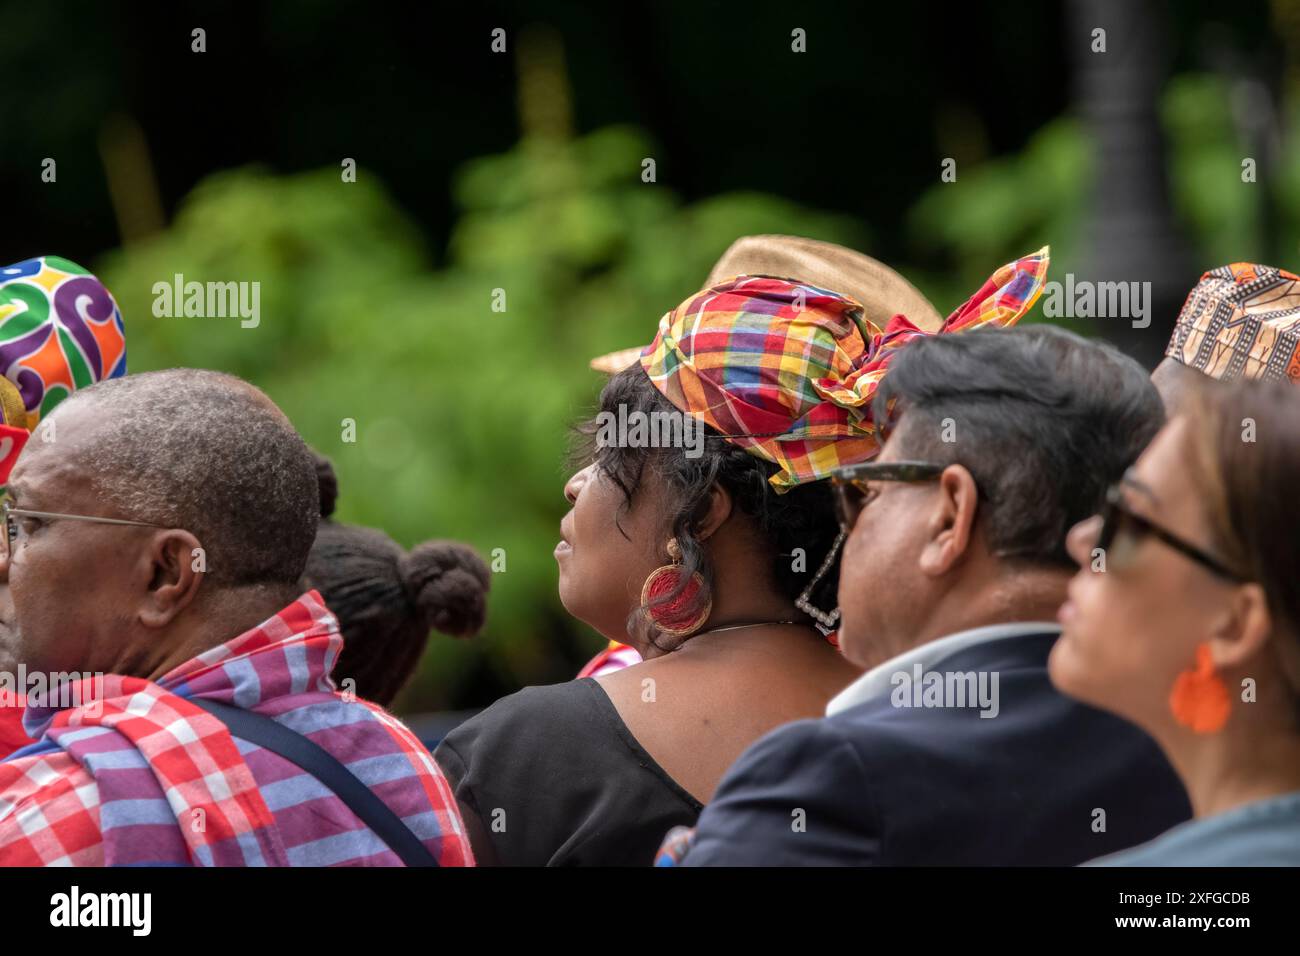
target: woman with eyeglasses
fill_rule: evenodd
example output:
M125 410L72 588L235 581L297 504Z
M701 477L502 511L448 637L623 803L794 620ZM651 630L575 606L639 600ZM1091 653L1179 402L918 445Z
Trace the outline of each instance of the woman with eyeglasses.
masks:
M1052 680L1060 691L1138 723L1160 744L1188 790L1195 818L1139 847L1095 861L1101 865L1166 866L1300 866L1300 556L1300 498L1300 394L1285 384L1245 383L1201 396L1196 409L1169 422L1113 493L1102 514L1074 527L1068 543L1079 568L1059 615L1064 630L1048 661Z

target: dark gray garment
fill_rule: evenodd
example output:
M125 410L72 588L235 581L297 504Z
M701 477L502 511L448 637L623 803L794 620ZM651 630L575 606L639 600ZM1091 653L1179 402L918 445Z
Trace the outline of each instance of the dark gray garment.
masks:
M676 825L693 826L703 806L675 782L638 743L597 681L587 678L556 685L529 687L502 699L451 732L438 747L434 757L451 782L480 865L551 865L650 866L666 832Z

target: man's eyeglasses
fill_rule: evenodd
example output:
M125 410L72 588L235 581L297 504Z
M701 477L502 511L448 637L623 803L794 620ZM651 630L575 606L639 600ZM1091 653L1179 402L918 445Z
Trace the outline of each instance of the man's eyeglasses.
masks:
M870 462L852 466L839 470L832 475L832 488L834 493L838 518L842 529L847 532L852 530L864 508L874 496L869 483L873 481L918 482L937 480L947 466L932 463L915 461L897 461L893 462Z
M1249 580L1246 576L1239 574L1205 551L1191 544L1131 510L1124 502L1120 487L1116 484L1108 490L1105 502L1100 513L1102 525L1095 547L1110 556L1120 531L1126 532L1135 540L1144 535L1150 535L1219 576L1228 580L1238 582Z
M163 526L133 520L38 511L17 508L9 501L4 501L0 506L5 526L3 535L0 535L0 561L8 562L18 545L21 532L20 519L33 519L48 522L59 520L73 520L118 525L158 528Z

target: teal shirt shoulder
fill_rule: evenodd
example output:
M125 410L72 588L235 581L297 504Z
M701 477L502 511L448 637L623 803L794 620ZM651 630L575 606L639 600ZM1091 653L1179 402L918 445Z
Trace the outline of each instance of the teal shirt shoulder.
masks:
M1300 866L1300 791L1254 802L1208 818L1193 820L1175 827L1153 840L1139 846L1091 861L1084 866L1160 867L1168 866L1202 867Z

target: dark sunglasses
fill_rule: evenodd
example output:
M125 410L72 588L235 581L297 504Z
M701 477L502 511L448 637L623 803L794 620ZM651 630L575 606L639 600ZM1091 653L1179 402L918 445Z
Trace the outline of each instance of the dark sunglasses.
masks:
M863 509L871 499L870 481L920 482L938 479L947 466L932 463L915 461L898 461L894 462L870 462L848 467L835 472L831 477L832 490L834 494L838 519L843 530L848 532L854 527Z
M1205 551L1189 543L1129 509L1125 504L1119 485L1114 485L1108 490L1105 502L1099 514L1103 523L1095 546L1105 553L1110 553L1112 545L1121 530L1128 532L1136 539L1144 535L1152 536L1217 575L1231 581L1240 582L1248 580L1246 576L1239 574Z

